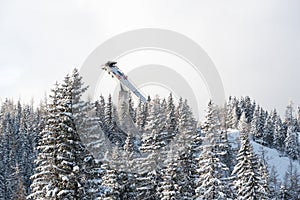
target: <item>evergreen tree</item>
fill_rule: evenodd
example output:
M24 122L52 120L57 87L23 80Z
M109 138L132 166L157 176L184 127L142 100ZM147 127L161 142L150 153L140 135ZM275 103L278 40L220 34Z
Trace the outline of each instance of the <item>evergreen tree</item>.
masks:
M169 152L169 159L167 159L166 163L166 167L163 169L162 180L158 189L159 196L161 200L167 200L184 199L177 196L180 194L179 187L177 184L178 180L177 181L178 172L178 168L176 160L173 158L176 158L176 154L172 149L173 149L171 146L171 149Z
M265 123L263 136L263 140L265 145L272 148L273 147L274 137L274 132L275 130L273 121L271 116L268 116L268 117Z
M109 131L110 130L113 128L113 107L112 98L110 94L109 95L108 99L105 109L105 119L104 117L105 130Z
M136 109L136 124L139 131L139 132L143 132L143 129L145 125L145 121L146 117L145 107L144 103L140 100L139 99L139 103Z
M246 96L244 100L244 108L245 116L247 120L247 123L250 124L252 120L254 111L253 108L253 104L249 96Z
M202 126L202 130L205 136L207 134L205 133L216 132L220 129L220 121L218 112L216 106L212 103L214 102L210 101L207 108L205 119Z
M247 119L245 114L244 112L240 118L238 125L238 129L242 132L249 132L249 128L250 129L248 122L247 124Z
M291 100L286 108L285 113L285 117L284 121L285 119L285 124L287 124L287 126L293 125L294 119L294 110L293 103Z
M236 129L238 124L239 118L238 114L239 110L237 107L238 107L237 100L235 97L234 98L230 98L228 109L229 109L229 113L228 126L229 128Z
M288 156L294 160L298 159L300 154L299 151L299 144L297 136L298 133L293 132L294 128L294 126L289 126L287 131L287 135L285 141L285 152Z
M264 194L261 192L263 187L261 179L261 174L259 173L257 156L254 155L252 146L250 143L249 136L245 133L241 133L240 137L241 141L241 146L237 156L237 163L232 173L236 176L234 183L237 193L237 199L264 199Z
M300 195L300 174L299 174L297 169L293 164L292 160L290 160L290 165L289 163L288 169L285 175L284 182L284 184L280 192L280 198L283 199L289 199L294 200L299 199Z
M199 159L199 170L198 168L199 177L196 183L197 187L195 191L196 193L196 199L226 199L231 197L231 194L227 193L230 189L226 186L228 186L225 180L225 173L229 170L226 165L222 163L218 157L218 152L215 151L215 142L213 138L209 138L212 136L207 136L205 142L204 148L202 153Z
M142 137L142 145L140 148L141 151L146 152L152 152L158 150L166 145L166 141L164 141L165 135L165 133L161 131L160 127L162 120L160 113L160 100L157 96L153 101L153 105L151 106L150 113L147 119L147 124L145 127L145 132Z
M34 171L34 175L31 177L32 181L31 188L31 194L27 197L30 199L54 199L57 192L57 183L58 173L56 168L54 167L56 162L56 147L57 133L59 129L57 117L58 113L57 106L58 108L58 104L59 92L58 85L57 83L52 91L53 94L50 97L52 102L48 106L48 115L45 128L40 134L40 138L39 143L37 148L38 152L39 152L35 161L36 166Z
M274 147L282 153L280 154L283 154L285 147L286 130L283 124L282 123L281 118L280 120L279 116L275 122L274 137L275 138L274 141Z
M96 116L97 116L99 120L99 124L103 131L104 129L105 131L105 107L106 103L105 105L105 100L103 96L101 95L99 100L95 102L96 112Z
M208 110L204 124L205 137L204 139L203 150L200 156L199 160L198 169L199 176L196 182L196 186L195 193L196 191L195 199L226 199L232 197L228 183L226 179L228 168L225 164L221 162L220 157L223 153L219 145L219 131L220 123L218 115L215 107L211 101L210 101L208 106Z
M120 186L118 183L118 175L116 170L115 169L111 169L108 164L103 164L103 166L102 166L105 171L104 176L102 177L103 181L102 184L106 189L102 199L107 200L116 200L120 199L120 194L119 192Z
M135 143L136 140L135 139L131 133L128 133L128 135L125 141L124 147L123 148L125 152L128 159L126 160L130 160L134 158L136 153L138 153L138 148L136 144Z
M278 179L278 173L275 167L273 165L270 172L269 181L270 197L272 199L278 199L279 197L280 183Z
M269 184L270 186L269 179L269 174L266 161L263 159L264 160L259 160L259 172L261 175L261 181L262 187L260 189L261 199L270 199L270 193Z
M194 180L198 175L196 169L197 164L198 164L196 160L199 156L201 139L199 134L196 130L196 122L193 117L191 110L187 103L187 99L183 102L180 102L181 105L177 108L180 108L177 113L178 117L178 132L176 136L173 141L175 143L173 147L176 148L177 170L178 175L177 176L177 182L179 193L176 199L191 199L194 195L194 186L195 188Z
M85 161L91 158L82 144L79 137L74 120L76 116L73 112L79 108L74 95L77 90L74 89L73 78L66 76L63 83L55 88L51 97L52 102L48 107L48 114L47 123L44 129L41 133L41 139L37 148L39 153L36 162L35 174L31 177L33 181L31 185L32 192L29 198L36 199L86 199L87 182L91 172L87 168ZM73 110L73 105L75 106Z
M168 98L167 107L167 119L166 128L169 134L171 135L176 134L176 130L177 126L175 112L175 107L173 97L171 92Z
M134 123L136 123L136 113L134 107L134 103L132 98L131 93L129 93L128 106L128 108L130 116Z

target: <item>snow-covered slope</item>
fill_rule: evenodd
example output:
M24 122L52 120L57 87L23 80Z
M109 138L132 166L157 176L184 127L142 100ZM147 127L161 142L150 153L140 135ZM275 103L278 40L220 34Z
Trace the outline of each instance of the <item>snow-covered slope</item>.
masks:
M283 182L285 174L290 164L290 160L288 157L284 157L280 155L280 151L279 153L276 149L269 148L257 143L253 141L251 141L251 143L253 147L255 153L260 156L261 156L263 151L265 155L265 158L268 164L269 170L274 166L278 173L278 180L279 178L281 182ZM229 139L233 148L239 148L239 138L240 132L237 130L229 130ZM293 165L299 170L300 170L300 163L296 161L292 161Z

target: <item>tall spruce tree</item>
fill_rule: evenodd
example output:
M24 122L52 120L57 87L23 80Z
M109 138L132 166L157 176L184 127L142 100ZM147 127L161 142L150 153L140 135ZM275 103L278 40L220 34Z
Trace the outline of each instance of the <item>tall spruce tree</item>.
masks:
M203 128L205 136L203 143L203 150L200 156L199 160L198 169L199 176L196 181L196 186L195 193L196 191L195 199L224 199L231 198L233 194L232 194L227 182L226 178L228 168L225 164L221 162L220 157L223 153L219 145L220 121L217 110L211 100L208 105L208 109L205 120Z
M263 185L261 180L261 176L262 176L259 172L258 160L256 156L253 151L252 145L250 143L249 137L247 133L241 133L240 137L241 141L241 146L237 156L237 163L234 168L232 174L235 175L235 179L234 183L237 194L237 199L254 199L252 200L264 199L264 194L262 193Z
M293 132L295 131L295 127L291 125L289 127L288 125L287 133L285 141L285 152L290 158L294 160L298 159L300 154L299 149L299 145L298 136L297 138L298 133L297 132Z
M59 87L57 84L51 97L52 101L48 107L48 116L46 125L44 129L41 133L41 139L37 148L39 153L36 162L36 166L35 173L32 177L32 192L29 198L36 199L87 199L87 183L91 177L88 174L92 172L86 169L92 169L86 166L86 162L91 158L82 144L78 133L76 127L74 119L74 111L73 106L75 101L76 95L74 96L77 90L75 90L72 77L66 76L63 82Z

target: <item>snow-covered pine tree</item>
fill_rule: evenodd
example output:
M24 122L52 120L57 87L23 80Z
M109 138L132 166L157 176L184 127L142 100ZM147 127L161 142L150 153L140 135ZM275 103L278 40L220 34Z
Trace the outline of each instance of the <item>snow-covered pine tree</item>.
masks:
M82 80L82 78L79 74L79 71L75 68L72 73L70 77L65 77L65 82L68 81L64 86L69 87L70 91L71 99L71 107L74 119L74 122L76 126L77 131L79 134L84 133L86 128L85 121L87 120L87 116L88 112L92 109L88 102L81 99L82 94L86 91L88 87L84 86L84 84Z
M278 173L275 167L276 166L272 166L272 167L270 171L269 179L268 183L269 181L270 197L272 199L278 199L279 197L280 183L278 179Z
M161 120L161 123L159 128L161 131L162 132L167 132L165 133L166 137L170 136L174 136L171 134L169 134L168 135L166 126L167 122L167 103L165 99L162 99L161 103L160 104L160 110L159 115L161 116L159 116ZM172 138L166 138L167 143L169 143L171 139Z
M294 102L290 101L286 108L285 112L285 116L284 121L286 125L287 123L287 126L293 125L294 119L294 110L293 103Z
M169 134L172 135L176 134L177 125L176 121L175 110L176 112L174 102L173 97L171 92L170 94L167 101L167 119L166 128Z
M257 109L254 114L254 117L251 129L251 134L253 135L253 139L258 142L261 143L263 143L263 137L264 129L266 118L266 113L262 108L258 106Z
M184 199L179 196L180 194L179 186L177 184L178 182L177 177L179 172L178 169L176 157L176 152L174 152L172 146L168 157L169 158L165 161L166 165L164 169L163 168L162 180L157 190L158 190L159 196L161 200L167 200Z
M232 194L228 193L230 190L225 179L224 175L228 169L225 164L221 163L220 159L218 157L218 152L215 151L215 142L212 135L208 134L207 135L204 140L203 152L200 156L199 161L199 166L198 170L199 176L196 182L196 187L195 191L196 193L195 198L200 200L201 199L226 199L231 198Z
M216 107L211 100L210 100L208 104L206 113L204 123L203 121L202 130L204 135L206 136L207 133L216 132L219 130L220 130L220 121L218 112Z
M241 132L245 133L246 132L248 133L250 129L250 125L251 124L247 123L247 119L245 113L243 112L241 116L238 124L238 128Z
M259 199L263 199L264 196L261 192L263 187L261 177L262 176L259 172L258 160L256 156L253 152L252 146L250 142L248 134L242 132L240 136L241 142L241 146L237 156L237 163L234 168L232 174L235 175L235 179L234 183L237 195L237 199L252 199L254 200Z
M229 100L227 108L228 106L228 123L227 121L228 128L236 129L238 124L238 119L239 121L237 110L239 110L235 107L237 107L237 101L236 97L230 97Z
M33 181L31 186L32 192L29 198L36 199L84 199L88 198L86 194L87 190L86 186L88 181L90 171L86 169L85 163L86 159L91 157L87 152L85 148L82 144L78 133L76 127L74 119L74 110L81 107L73 107L73 102L75 104L77 97L73 95L75 91L72 77L66 76L63 82L60 86L57 85L51 97L52 101L48 107L48 116L46 125L44 129L41 133L41 139L38 146L38 156L36 160L36 166L35 173L32 177Z
M260 189L261 199L270 199L270 195L269 182L269 176L268 167L266 162L264 158L264 157L261 159L259 159L259 174L261 174L261 181L262 187Z
M299 143L297 136L298 133L294 132L295 128L293 125L289 125L291 126L288 126L287 133L285 141L285 152L290 158L294 160L298 159L300 154L299 149L300 148Z
M22 200L26 199L26 190L24 185L24 181L21 174L20 173L19 165L17 165L16 168L16 172L15 172L18 182L17 190L15 191L14 200Z
M98 160L95 160L92 156L87 153L87 154L83 160L83 166L80 173L81 183L82 184L84 184L85 191L85 195L84 193L81 198L89 200L90 199L101 199L107 188L105 188L102 184L102 177L104 173L104 171L101 164Z
M48 105L47 109L48 113L46 120L45 128L43 130L40 134L40 139L37 147L38 153L35 163L34 175L31 176L32 183L30 187L31 189L31 193L28 197L28 199L54 199L56 195L57 191L57 185L58 173L55 167L56 161L56 156L57 150L56 144L57 136L59 128L58 113L58 99L60 98L58 82L55 86L56 87L52 90L52 94L50 96L51 101Z
M136 124L139 132L143 132L143 129L145 125L145 120L143 119L146 119L145 106L144 104L140 99L137 107L136 110Z
M121 130L117 124L118 120L118 115L117 110L112 101L112 98L110 94L109 95L105 108L104 127L104 132L105 134L113 144L118 144L119 146L123 146L126 139L127 135L123 130Z
M76 130L80 137L80 138L89 150L96 152L100 147L104 146L103 141L105 136L102 134L101 127L100 119L97 115L101 116L103 111L102 104L104 100L100 98L100 104L97 105L98 107L88 99L89 100L84 100L81 98L83 94L87 89L88 87L84 86L84 84L78 70L74 69L68 83L70 85L72 96L72 112L74 119L75 126ZM100 154L98 157L102 157Z
M136 179L136 191L135 189L136 199L139 200L137 199L150 200L154 200L159 199L157 191L159 175L158 176L158 171L155 169L151 170L144 173L140 173Z
M285 144L286 132L287 132L284 126L280 117L279 116L275 122L274 137L274 147L281 152L282 155L283 153L285 148Z
M134 123L136 123L136 113L134 107L134 102L132 98L131 93L129 93L128 106L129 114Z
M0 180L4 180L0 182L0 186L1 192L4 192L0 195L4 199L13 199L16 195L17 190L18 192L18 176L16 172L16 167L18 166L18 162L22 160L22 154L20 150L24 141L24 138L22 134L19 130L20 126L22 107L19 101L17 105L11 100L5 100L2 106L1 111L2 119L0 127L1 127L0 138L1 148L0 150L1 154L0 158L1 176Z
M143 152L147 152L151 153L158 150L162 147L166 145L166 141L164 141L162 136L161 133L162 133L160 129L161 121L162 121L160 113L160 100L158 96L153 100L153 102L150 109L150 113L148 117L147 118L147 123L145 127L145 132L142 136L142 145L139 149Z
M258 104L257 107L254 111L253 116L253 118L250 125L250 131L252 139L255 140L256 136L259 135L258 130L259 118L260 114L259 116L260 107Z
M219 114L218 116L217 110L212 101L209 101L208 107L206 116L203 127L204 134L203 145L203 150L199 158L198 168L197 169L199 176L196 181L195 198L198 199L224 199L231 198L232 194L228 184L226 175L227 175L228 168L225 164L221 162L220 157L222 154L218 141L219 141L220 123Z
M101 95L100 94L100 98L99 100L95 102L96 112L96 116L97 116L99 120L99 124L102 130L105 130L105 105L106 105L104 97Z
M154 100L152 100L150 108L149 107L150 112L147 116L147 124L145 125L144 132L142 136L142 144L139 150L144 154L143 158L135 159L136 166L139 166L139 173L136 179L136 191L137 199L157 199L158 197L156 191L161 169L161 164L164 159L165 155L165 147L167 143L165 140L165 132L160 129L163 127L161 123L163 119L163 115L160 114L161 110L161 106L159 97L157 95Z
M105 127L105 131L108 131L112 129L113 127L113 107L112 98L110 94L109 94L105 109L105 114L104 121Z
M297 168L294 165L292 160L290 160L290 163L287 170L284 178L284 182L282 186L281 187L280 193L279 195L281 199L285 199L298 200L300 196L300 175Z
M242 114L242 113L244 110L244 103L243 99L236 99L235 106L234 104L235 109L235 113L236 113L237 120L240 120L240 118Z
M219 155L220 157L220 161L226 165L229 169L226 176L227 177L229 178L234 166L236 158L235 151L233 150L228 138L228 134L227 130L223 130L219 133L218 138L218 147L220 152L223 152ZM228 180L229 182L229 179Z
M174 132L176 131L171 132L167 130L169 129L167 123L168 125L168 107L167 103L165 99L162 99L161 104L160 102L159 114L158 118L159 118L161 122L160 123L158 128L160 131L160 140L164 141L165 145L169 144L174 137L176 133ZM177 125L177 122L176 123Z
M80 199L85 192L84 189L84 184L80 182L80 176L82 161L85 151L85 150L81 143L79 135L76 129L73 112L73 102L74 98L73 93L74 92L71 78L67 75L64 80L60 88L59 87L60 98L58 98L57 114L58 126L56 144L55 167L57 171L57 192L55 196L59 199Z
M183 103L184 102L182 97L180 97L178 103L177 107L176 108L176 115L175 115L177 119L179 119L180 113L182 109Z
M177 196L178 199L191 199L194 194L194 181L198 174L195 169L198 163L197 164L196 158L199 156L200 148L199 146L201 142L201 138L196 130L196 122L193 116L190 108L186 100L183 102L181 102L180 110L178 112L178 132L174 140L175 145L177 153L177 174L178 172L177 178L177 182L179 193Z
M21 133L19 140L19 146L18 151L19 151L18 155L20 156L18 160L20 170L19 174L22 178L26 196L30 193L30 177L33 173L34 164L34 160L36 156L35 148L37 144L37 137L39 130L39 124L41 120L38 112L35 112L32 105L24 105L22 111L22 115L20 123L20 128L19 132Z
M251 123L253 116L254 111L253 108L253 104L251 98L248 96L247 95L244 99L244 107L243 111L244 110L248 125L250 123Z
M109 167L109 165L105 162L102 167L104 170L104 175L102 178L102 184L105 188L104 194L102 198L100 199L107 200L119 200L120 198L120 194L119 189L120 191L120 186L118 182L118 174L116 170Z
M105 152L109 145L108 140L105 136L105 134L102 129L100 124L99 121L100 120L96 114L96 109L95 104L88 100L84 103L85 107L80 111L85 113L83 117L82 124L76 124L76 130L80 129L79 130L80 139L85 146L86 148L89 152L93 152L93 155L98 159L100 159L104 158Z
M265 145L272 148L273 147L274 139L274 135L275 127L274 122L271 115L266 119L266 120L264 128L263 138L263 142L264 144Z

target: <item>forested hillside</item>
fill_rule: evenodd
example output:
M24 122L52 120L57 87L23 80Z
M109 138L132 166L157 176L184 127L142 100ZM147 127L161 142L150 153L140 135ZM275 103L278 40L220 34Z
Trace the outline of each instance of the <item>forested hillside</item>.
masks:
M180 199L300 199L300 142L299 138L300 126L300 108L291 103L287 106L284 116L280 116L276 110L267 111L250 97L230 97L224 105L215 105L211 100L204 113L205 119L201 122L195 120L187 101L181 98L176 102L171 93L167 99L157 96L148 98L148 103L139 102L135 104L130 95L118 107L112 101L112 97L105 98L101 96L94 102L81 100L81 96L86 89L76 68L71 74L66 76L63 81L54 85L48 98L42 101L38 107L7 99L1 104L0 120L0 200L29 199L137 199L162 200Z

